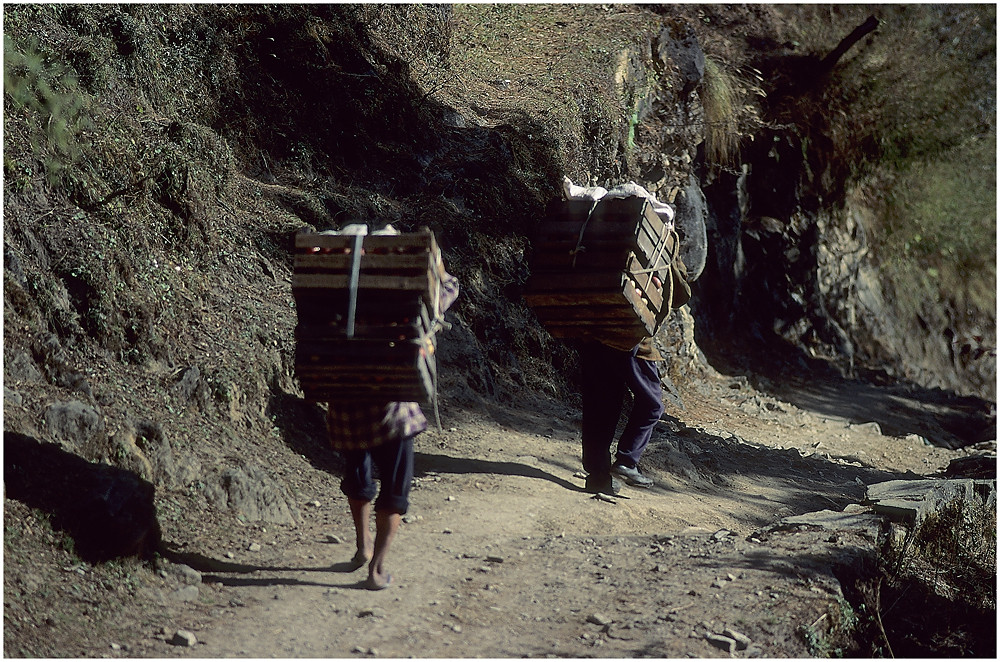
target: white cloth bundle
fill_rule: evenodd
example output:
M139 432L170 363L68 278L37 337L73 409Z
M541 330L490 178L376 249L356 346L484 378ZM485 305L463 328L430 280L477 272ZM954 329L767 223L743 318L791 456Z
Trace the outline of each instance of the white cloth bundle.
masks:
M325 235L360 235L364 236L368 235L368 226L365 224L349 224L338 230L328 230L318 233ZM388 235L392 236L400 234L390 223L383 228L372 233L373 236L384 236Z
M658 201L655 196L638 184L631 182L619 185L609 191L602 187L583 187L574 185L570 179L564 176L563 181L563 191L566 199L598 201L605 197L613 199L617 198L640 197L646 198L665 226L671 229L673 228L674 211L668 204Z

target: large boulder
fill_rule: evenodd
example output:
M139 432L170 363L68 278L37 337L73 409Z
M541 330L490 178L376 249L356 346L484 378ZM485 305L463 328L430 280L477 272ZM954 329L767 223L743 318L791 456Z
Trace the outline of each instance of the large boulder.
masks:
M299 510L283 486L268 475L261 467L247 466L243 468L230 468L223 471L205 486L204 493L209 502L216 507L230 510L250 521L263 521L281 524L295 525L301 518Z
M697 179L692 174L681 194L675 200L675 226L681 241L681 258L687 270L688 280L694 282L702 273L706 264L708 246L706 224L708 217L708 206L706 198L700 187Z

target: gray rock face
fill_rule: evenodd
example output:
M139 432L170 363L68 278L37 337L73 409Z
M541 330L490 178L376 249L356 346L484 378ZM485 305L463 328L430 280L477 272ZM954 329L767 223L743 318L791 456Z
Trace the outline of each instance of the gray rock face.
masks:
M18 392L12 391L6 387L4 387L4 402L19 406L23 404L23 397Z
M265 521L284 524L296 524L300 518L300 512L282 485L273 480L265 471L257 467L249 466L245 468L231 468L222 472L215 481L206 485L204 492L208 501L217 507L231 509L244 516L251 521Z
M162 558L158 563L160 575L166 578L171 578L175 581L183 585L196 585L202 583L202 573L182 563L173 563Z
M866 493L866 503L873 506L875 512L895 520L911 521L918 524L928 515L939 511L946 505L955 501L960 501L995 508L996 498L996 487L994 481L969 479L947 480L927 479L925 480L895 480L868 486Z
M192 366L184 371L182 376L174 388L175 394L182 404L196 411L204 411L207 407L210 400L207 387L202 377L200 369L196 366Z
M682 193L675 201L675 225L681 241L681 258L687 270L689 283L695 281L704 270L707 258L707 239L706 222L708 218L708 206L706 198L700 187L697 179L692 174Z
M184 647L192 647L197 645L198 641L195 634L186 630L178 630L168 642L172 645Z
M57 402L47 408L44 415L45 424L48 431L53 437L73 448L78 448L101 435L104 431L103 419L95 409L79 401Z
M28 353L14 350L11 354L9 358L5 357L5 363L4 368L6 377L13 380L22 380L28 382L35 382L42 381L43 377L36 365Z
M659 56L664 59L669 58L678 69L684 81L682 92L682 98L693 92L704 76L705 64L705 55L701 48L694 31L689 25L666 27L660 34L657 46Z
M136 422L134 431L126 431L123 445L141 454L148 462L152 472L152 478L155 483L174 487L186 485L199 478L200 464L186 456L179 456L173 452L173 448L159 424L148 420Z

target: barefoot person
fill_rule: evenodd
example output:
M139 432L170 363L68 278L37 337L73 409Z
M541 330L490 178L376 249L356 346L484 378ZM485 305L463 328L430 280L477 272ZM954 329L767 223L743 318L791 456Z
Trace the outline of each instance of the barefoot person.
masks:
M345 470L340 489L347 496L356 534L357 551L351 561L351 569L359 569L368 563L369 571L366 587L375 590L388 587L392 579L385 566L385 559L391 543L408 508L408 497L413 476L413 438L427 427L427 422L418 404L411 402L393 402L388 404L330 403L327 416L330 444L344 456ZM375 513L375 535L373 539L369 526L373 504ZM374 475L376 468L381 479L381 488L377 490Z
M351 570L361 569L367 562L369 573L364 587L373 590L386 589L393 580L386 567L386 556L409 505L408 498L414 473L413 441L415 436L427 428L427 420L417 402L371 403L354 401L328 402L327 422L329 438L332 447L341 453L345 461L345 470L340 489L347 496L356 534L356 552L348 565ZM458 296L459 284L455 277L445 273L440 287L438 315L442 315ZM375 536L371 534L369 524L373 507L375 515ZM391 226L374 234L398 234ZM380 477L381 487L377 489L374 478L375 469ZM350 231L364 233L368 228L362 227Z

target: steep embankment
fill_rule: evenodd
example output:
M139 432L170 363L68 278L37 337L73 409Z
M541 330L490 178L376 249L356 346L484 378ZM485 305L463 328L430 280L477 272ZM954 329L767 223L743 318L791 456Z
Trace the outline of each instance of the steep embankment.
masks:
M327 525L345 526L335 485L340 460L325 447L321 407L302 402L292 369L291 239L298 230L324 229L355 220L434 230L463 289L441 349L443 414L456 430L427 436L442 452L425 451L422 479L431 483L442 462L458 477L473 467L503 499L534 485L505 482L512 472L538 479L525 450L541 436L518 437L525 424L506 409L543 396L573 403L574 354L541 329L519 296L530 269L530 234L565 173L578 182L614 184L632 178L677 205L694 272L707 262L692 311L679 313L658 340L675 348L671 374L691 410L692 426L663 431L655 472L664 484L689 490L689 507L718 467L732 452L721 431L693 412L692 398L716 402L719 390L698 385L712 374L694 339L726 347L750 310L752 327L769 336L767 320L807 320L795 339L821 327L823 297L804 297L798 309L743 295L768 279L744 261L740 173L713 166L727 154L727 142L758 130L762 81L751 82L748 53L783 49L775 9L682 6L655 13L633 6L417 6L5 5L4 228L5 586L5 652L52 657L146 650L138 642L156 640L154 654L186 654L164 646L173 628L240 608L244 598L171 563L159 574L131 561L93 564L111 554L160 550L209 572L249 545L272 543L277 557ZM571 425L557 452L559 497L577 506ZM662 514L678 504L659 494L629 513L668 529L680 523ZM774 654L799 655L796 622L783 625ZM722 106L707 103L709 85L742 79ZM231 585L298 585L302 578L222 579ZM520 530L559 546L553 514L543 525ZM720 524L711 509L695 503L687 517L700 527ZM119 524L120 535L90 536L95 513ZM820 236L802 220L810 240L778 230L789 242L820 251ZM553 556L541 547L526 549L525 574ZM519 451L484 467L470 459L489 457L509 443ZM902 412L920 411L920 390L900 396ZM927 470L941 469L954 456L932 448ZM754 526L776 516L766 507L747 516ZM919 416L902 432L931 437ZM409 552L405 575L419 575L418 553ZM495 512L484 508L462 514L471 523ZM912 467L871 468L872 479ZM770 411L755 393L740 405ZM840 469L833 490L856 483ZM552 404L554 421L569 417L563 404ZM483 490L464 476L454 489ZM654 535L626 524L621 535ZM458 605L479 597L458 590ZM791 500L793 513L816 506ZM478 553L445 546L449 556ZM694 435L681 449L675 435Z

